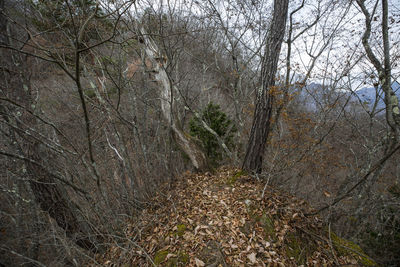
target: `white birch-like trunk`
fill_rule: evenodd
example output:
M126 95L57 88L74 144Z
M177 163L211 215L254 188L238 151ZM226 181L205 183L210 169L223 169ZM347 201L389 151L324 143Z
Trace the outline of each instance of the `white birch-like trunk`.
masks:
M163 116L168 123L174 135L174 139L180 147L187 155L190 159L194 167L198 170L202 170L206 169L207 163L206 157L199 147L195 144L190 136L184 133L182 129L180 129L173 115L173 103L172 90L174 90L173 86L172 86L168 75L164 68L164 63L161 56L161 52L155 43L147 33L143 27L139 27L139 31L144 43L144 49L147 59L151 61L155 81L160 85L159 90L161 101L161 108Z

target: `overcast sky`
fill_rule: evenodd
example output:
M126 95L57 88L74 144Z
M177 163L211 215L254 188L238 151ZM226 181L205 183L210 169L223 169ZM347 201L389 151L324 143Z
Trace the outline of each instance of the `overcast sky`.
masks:
M314 68L310 81L329 84L333 81L325 77L337 78L345 73L349 74L337 84L343 88L351 86L353 90L372 85L374 78L370 78L375 71L365 57L365 53L361 43L361 38L364 32L365 26L364 16L361 12L355 1L350 2L346 0L333 1L329 0L306 0L303 8L293 16L293 37L314 21L318 13L322 14L319 22L308 30L293 43L291 62L292 71L303 76L307 71L312 61L312 57L318 55L322 48L323 52L319 57ZM199 18L204 17L205 21L212 20L216 23L220 23L221 28L226 28L226 40L237 41L242 52L249 56L261 46L271 18L272 8L272 1L249 0L245 1L214 1L200 0L196 1L188 0L163 1L139 0L136 5L138 12L150 7L158 13L161 9L168 13L185 14L196 14ZM389 0L389 18L391 51L393 67L392 76L399 81L400 74L400 63L398 63L400 56L400 0ZM370 41L374 51L380 58L383 54L381 33L381 8L380 3L374 16L372 33ZM281 71L284 72L287 45L283 44L281 54ZM290 1L290 13L301 4L301 0ZM371 8L376 0L366 0L366 6ZM228 44L226 50L233 49ZM260 56L263 50L258 50Z

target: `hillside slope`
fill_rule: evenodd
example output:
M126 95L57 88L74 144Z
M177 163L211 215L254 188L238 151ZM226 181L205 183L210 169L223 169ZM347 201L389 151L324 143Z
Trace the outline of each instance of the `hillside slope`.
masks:
M338 237L332 233L329 239L327 228L317 216L305 217L304 213L312 211L305 202L267 187L264 191L264 184L251 179L238 170L229 168L222 168L215 174L186 174L175 184L175 188L166 191L161 190L155 200L159 204L157 208L151 208L144 210L140 220L130 223L124 233L131 239L112 248L105 254L98 256L97 260L106 266L115 266L114 264L125 266L298 266L302 265L317 266L329 266L345 264L351 265L356 264L375 265L355 244Z

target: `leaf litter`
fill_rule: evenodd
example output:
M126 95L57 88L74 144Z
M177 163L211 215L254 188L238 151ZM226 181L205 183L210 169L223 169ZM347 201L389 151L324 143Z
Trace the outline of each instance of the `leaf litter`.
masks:
M139 217L128 223L124 232L126 242L112 246L105 254L97 255L96 261L105 266L160 266L329 266L358 264L357 256L339 255L330 242L321 219L316 216L307 217L303 215L313 211L306 202L269 187L264 187L263 183L243 174L232 183L232 177L236 178L241 171L235 168L223 167L214 174L209 173L199 174L186 173L174 184L174 188L169 190L160 190L153 199L154 205L144 210Z

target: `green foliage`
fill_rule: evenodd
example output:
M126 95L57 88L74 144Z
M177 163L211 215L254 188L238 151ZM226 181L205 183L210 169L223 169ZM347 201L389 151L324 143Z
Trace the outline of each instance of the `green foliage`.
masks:
M234 134L237 130L234 124L221 109L219 105L210 102L202 111L201 115L201 119L205 121L223 140L228 148L233 148L234 144L233 137L234 139ZM190 120L189 124L190 130L190 134L199 138L201 142L212 165L217 166L223 157L223 149L219 145L217 138L204 128L201 122L198 118L195 117Z

